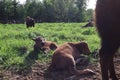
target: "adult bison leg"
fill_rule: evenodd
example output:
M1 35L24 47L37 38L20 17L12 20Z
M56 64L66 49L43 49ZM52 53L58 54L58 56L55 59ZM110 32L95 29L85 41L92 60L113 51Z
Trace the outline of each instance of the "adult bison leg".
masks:
M117 78L115 72L114 64L113 64L114 62L113 62L113 57L114 57L114 55L117 50L119 48L119 41L114 41L114 42L112 42L113 43L113 46L110 48L111 50L110 51L112 55L111 55L111 58L110 58L111 60L110 59L109 72L110 72L110 77L112 80L119 80ZM111 48L112 48L112 49Z
M109 70L110 74L110 78L113 80L118 80L115 74L115 71L113 62L113 57L111 58L112 60L110 61Z
M109 62L110 61L108 55L107 57L107 52L105 51L103 46L102 46L99 52L100 58L100 62L102 75L102 80L109 80L108 76Z
M115 52L117 48L115 45L110 42L106 41L103 42L102 40L102 45L100 50L99 53L100 57L100 61L102 76L102 80L109 80L108 73L109 70L110 74L110 75L113 80L118 80L115 74L114 66L113 61L113 57Z

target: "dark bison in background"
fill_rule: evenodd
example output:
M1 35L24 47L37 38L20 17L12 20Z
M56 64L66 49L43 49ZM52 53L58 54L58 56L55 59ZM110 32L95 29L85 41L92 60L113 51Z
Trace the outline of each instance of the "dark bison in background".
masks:
M32 18L28 16L26 19L26 26L27 28L32 27L36 26L35 25L35 20Z
M109 76L111 79L112 80L118 80L118 78L116 76L113 62L113 58L115 53L118 49L120 45L120 0L97 0L97 3L95 12L96 14L95 13L96 19L96 24L99 34L101 38L101 48L99 52L100 58L101 69L102 75L102 80L109 80Z
M91 20L87 20L89 21L83 26L82 27L82 28L89 27L93 27L94 25L94 21L90 19Z

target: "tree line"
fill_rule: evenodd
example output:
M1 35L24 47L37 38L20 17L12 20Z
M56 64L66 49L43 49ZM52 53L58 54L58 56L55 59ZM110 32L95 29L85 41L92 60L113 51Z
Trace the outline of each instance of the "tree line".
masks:
M35 19L36 22L80 22L85 21L91 18L92 18L92 14L93 10L92 9L86 10L87 2L87 0L41 0L43 1L39 0L26 0L24 4L22 4L18 1L20 0L0 0L0 23L24 23L26 17L29 16Z

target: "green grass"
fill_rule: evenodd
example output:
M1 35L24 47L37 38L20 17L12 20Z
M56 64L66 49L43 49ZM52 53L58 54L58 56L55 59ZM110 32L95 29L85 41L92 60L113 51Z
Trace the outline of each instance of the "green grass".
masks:
M60 45L61 44L65 42L77 42L82 40L87 42L90 48L91 52L93 52L100 47L100 40L96 32L96 31L95 27L85 28L80 28L86 23L38 23L40 24L36 24L34 28L31 28L27 29L25 25L26 24L0 24L0 68L8 68L15 66L19 69L24 68L26 65L27 67L30 60L31 59L27 59L28 62L26 62L26 56L32 52L34 43L31 39L37 36L41 36L50 41L56 42L56 43ZM38 59L41 62L47 62L51 59L52 51L46 55L39 53L37 61Z

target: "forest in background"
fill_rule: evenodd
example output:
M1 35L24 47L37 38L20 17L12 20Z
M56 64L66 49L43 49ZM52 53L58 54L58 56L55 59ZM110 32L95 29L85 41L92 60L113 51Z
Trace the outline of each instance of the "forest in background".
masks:
M22 4L18 1L20 0L0 0L0 23L23 23L25 22L25 18L28 16L33 17L37 23L44 22L82 22L86 21L90 19L92 19L93 10L91 9L86 9L87 4L87 0L41 0L43 1L39 0L26 0L24 4Z

